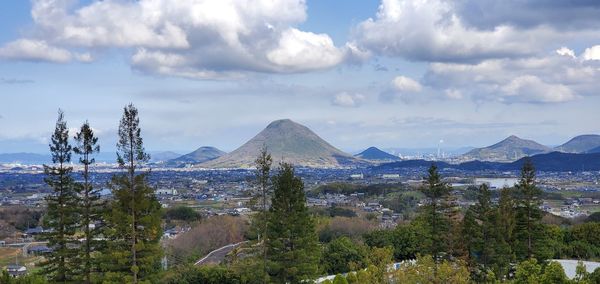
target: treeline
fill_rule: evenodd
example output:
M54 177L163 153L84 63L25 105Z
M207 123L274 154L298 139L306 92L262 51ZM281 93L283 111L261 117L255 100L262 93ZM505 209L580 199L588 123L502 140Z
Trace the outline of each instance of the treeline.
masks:
M161 206L148 182L149 171L144 170L144 164L151 158L145 151L139 123L138 110L131 103L125 107L119 124L116 160L122 171L113 175L111 180L107 185L112 193L112 198L106 199L101 198L100 189L93 186L95 155L100 151L99 141L92 127L86 120L75 134L70 133L63 112L59 110L58 117L49 145L53 164L44 166L45 181L53 191L46 199L47 209L42 221L45 231L40 238L47 241L50 252L46 254L40 270L37 275L14 279L2 278L2 283L42 283L47 281L53 283L155 283L159 281L162 252L159 242L162 235ZM80 163L81 179L75 180L72 162Z

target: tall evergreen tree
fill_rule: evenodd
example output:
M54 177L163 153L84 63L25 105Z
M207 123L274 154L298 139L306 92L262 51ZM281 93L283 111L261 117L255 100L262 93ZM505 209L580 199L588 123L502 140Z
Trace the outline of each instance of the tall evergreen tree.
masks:
M427 227L427 235L429 247L429 251L437 263L442 253L447 251L448 247L447 239L450 226L450 221L447 215L448 209L447 199L450 194L450 188L446 183L442 181L437 169L437 166L433 164L428 171L428 175L425 179L426 184L421 189L428 200L429 203L425 206L424 217Z
M130 282L137 283L142 280L151 280L160 269L161 249L159 242L162 235L161 222L161 206L148 183L148 172L142 172L141 167L149 160L149 156L145 151L139 125L138 110L130 103L125 109L118 130L119 139L117 145L117 159L118 163L125 173L113 176L110 184L114 197L111 207L111 211L107 216L109 228L108 256L112 261L107 268L110 272L105 275L109 281L115 281L124 280Z
M542 212L539 207L541 204L541 190L536 186L535 173L534 167L530 159L526 159L521 170L521 177L516 187L517 199L516 222L516 228L515 235L517 240L516 245L516 253L518 260L522 260L531 258L535 256L537 242L541 240L543 228L541 224Z
M262 234L263 246L262 250L263 262L263 269L264 283L267 283L268 279L267 266L267 242L265 241L268 237L267 215L267 197L269 189L270 169L271 169L272 161L271 155L270 155L265 145L260 152L258 157L255 162L257 170L257 181L259 185L261 191L262 205L262 211L263 223Z
M91 179L90 166L95 163L94 155L100 151L100 147L98 144L98 140L88 122L86 121L81 127L79 132L75 136L76 146L72 149L79 157L79 162L83 165L83 169L82 173L83 181L78 184L78 190L81 198L80 211L84 237L84 242L82 246L81 255L83 279L86 283L92 283L92 273L95 266L93 263L92 253L99 248L100 242L100 222L102 219L103 205L100 201L99 189L95 189L92 184Z
M515 212L516 205L513 196L513 189L505 187L506 188L501 189L497 209L497 221L496 230L497 228L498 240L496 246L497 255L498 259L496 261L496 276L500 278L508 273L510 263L514 263L516 260L513 247L515 242L514 234L516 225Z
M77 264L77 240L75 236L79 225L78 204L78 198L72 175L73 168L70 166L72 147L69 143L69 137L67 125L64 119L64 113L59 110L55 129L49 145L52 156L53 166L44 165L44 171L46 175L45 182L52 188L53 193L46 198L48 209L43 223L48 230L42 237L48 241L48 246L53 249L43 264L43 271L49 280L56 282L70 282L75 280L74 275Z
M280 170L272 179L273 187L273 193L268 222L269 235L267 241L269 264L269 272L276 283L297 283L317 277L320 255L320 249L318 243L318 237L315 231L314 221L311 217L306 206L306 200L303 183L300 178L295 176L293 167L289 164L283 163Z

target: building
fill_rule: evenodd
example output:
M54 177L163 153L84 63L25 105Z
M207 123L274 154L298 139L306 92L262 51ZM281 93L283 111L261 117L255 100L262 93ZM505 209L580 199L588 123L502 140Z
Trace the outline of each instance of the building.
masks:
M155 192L156 195L178 195L178 191L175 189L157 189Z
M27 268L24 266L17 264L9 264L8 266L7 264L6 270L10 276L15 277L21 276L26 274L27 272Z

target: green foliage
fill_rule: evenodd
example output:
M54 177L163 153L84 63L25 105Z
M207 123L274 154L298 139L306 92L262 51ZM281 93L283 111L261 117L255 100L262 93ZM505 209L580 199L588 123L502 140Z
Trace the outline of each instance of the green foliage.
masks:
M569 283L569 281L561 265L557 262L552 261L544 268L544 272L541 278L541 279L540 283L547 284L564 284Z
M355 217L357 216L355 212L353 210L345 208L334 206L327 208L328 215L331 217L337 217L335 216L346 217Z
M405 186L401 184L373 184L367 185L357 184L338 182L326 184L317 187L308 192L308 196L316 196L326 194L343 194L347 195L357 193L362 193L368 196L382 195L387 193L400 192L405 190Z
M0 284L47 284L48 282L45 277L39 275L31 274L18 277L13 277L9 275L7 271L3 270L2 271L0 275Z
M191 208L187 206L178 206L176 207L167 209L165 213L165 218L169 220L178 220L188 222L192 222L200 220L201 216L201 214L192 208Z
M393 247L393 256L396 261L400 261L408 259L414 259L417 253L420 249L421 244L418 235L419 228L415 225L398 225L394 230L377 230L364 235L365 243L371 247Z
M449 246L448 240L451 222L448 216L449 205L447 201L451 188L445 183L441 179L436 166L432 164L428 171L428 175L425 179L426 185L421 189L427 198L428 204L424 206L423 217L425 233L424 237L427 239L427 246L425 251L432 254L433 258L437 261L444 252L448 252Z
M95 163L93 156L100 151L98 140L88 122L85 122L81 127L79 132L75 136L76 146L72 150L79 155L79 162L84 166L82 174L83 178L83 182L77 183L77 189L81 200L78 207L81 217L84 236L84 240L80 252L82 281L83 280L87 283L92 283L92 272L97 270L97 261L93 256L93 252L101 249L105 244L102 238L101 231L102 217L104 210L104 202L100 201L100 189L94 188L90 180L91 179L89 166ZM93 224L94 228L89 227Z
M469 271L465 263L460 261L452 262L445 260L437 264L431 256L427 255L425 256L419 256L415 262L404 262L397 270L392 273L391 278L394 283L459 283L470 283Z
M510 258L510 246L504 236L500 210L491 201L491 193L488 187L484 183L479 189L477 196L477 203L469 208L464 216L462 228L463 239L469 254L469 258L473 267L473 278L478 281L489 281L490 272L501 278L508 273Z
M420 194L415 194L415 192L403 192L398 194L392 198L382 201L382 205L392 210L397 213L404 213L412 211L416 208L418 203L420 199Z
M53 190L53 194L46 197L47 205L47 212L44 218L44 226L51 230L41 236L48 241L48 246L53 248L52 252L48 255L43 265L44 274L52 281L58 282L75 281L78 263L77 239L75 235L79 226L79 200L72 174L73 168L68 165L71 161L72 147L69 143L68 127L64 119L64 113L59 110L56 126L49 145L52 156L53 166L44 165L45 181Z
M594 212L587 217L585 221L588 222L593 222L600 223L600 212Z
M340 237L327 244L323 253L322 260L323 266L328 274L345 273L350 271L364 268L368 264L367 249L361 245L354 242L350 239L346 237Z
M283 163L279 171L272 180L274 190L268 217L267 256L269 260L269 273L275 282L281 283L290 282L295 283L316 277L319 271L318 266L320 255L317 235L315 229L314 222L307 209L303 183L300 178L295 176L293 167L289 164Z
M240 276L225 267L221 266L184 266L166 273L160 281L160 283L169 284L193 284L197 283L210 284L229 284L248 283L241 281Z
M535 174L535 170L531 160L527 159L526 160L521 171L521 179L516 187L517 199L515 236L516 240L515 245L515 252L518 260L522 260L535 257L542 261L551 256L543 246L545 240L543 227L541 223L542 212L539 207L541 204L541 191L536 185Z
M111 209L106 215L107 227L105 231L108 246L105 254L102 268L105 272L105 281L129 281L135 283L142 280L150 280L155 278L157 273L160 269L160 260L162 252L159 242L162 235L161 222L161 206L154 194L154 190L148 185L148 173L139 173L139 168L150 159L144 149L137 109L131 104L124 109L124 113L119 126L119 140L117 144L117 160L120 166L126 173L114 175L109 185L113 193L114 199L110 205Z
M343 276L339 274L337 274L334 279L332 283L335 284L349 284L347 279Z
M573 227L565 233L565 256L580 259L587 259L600 257L600 239L600 223L592 222L573 226Z
M542 273L542 267L538 264L537 259L533 258L531 259L525 260L519 263L516 268L514 283L517 284L528 284L539 283L539 279L541 279Z

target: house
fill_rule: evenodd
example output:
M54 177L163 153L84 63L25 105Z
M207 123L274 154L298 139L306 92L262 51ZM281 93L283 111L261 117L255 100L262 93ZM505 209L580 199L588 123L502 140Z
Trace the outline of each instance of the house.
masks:
M35 246L30 246L27 250L28 254L33 254L38 255L52 252L52 249L44 245L37 245Z
M8 266L7 264L6 270L10 276L15 277L21 276L26 274L27 272L27 268L24 266L17 264L9 264Z

